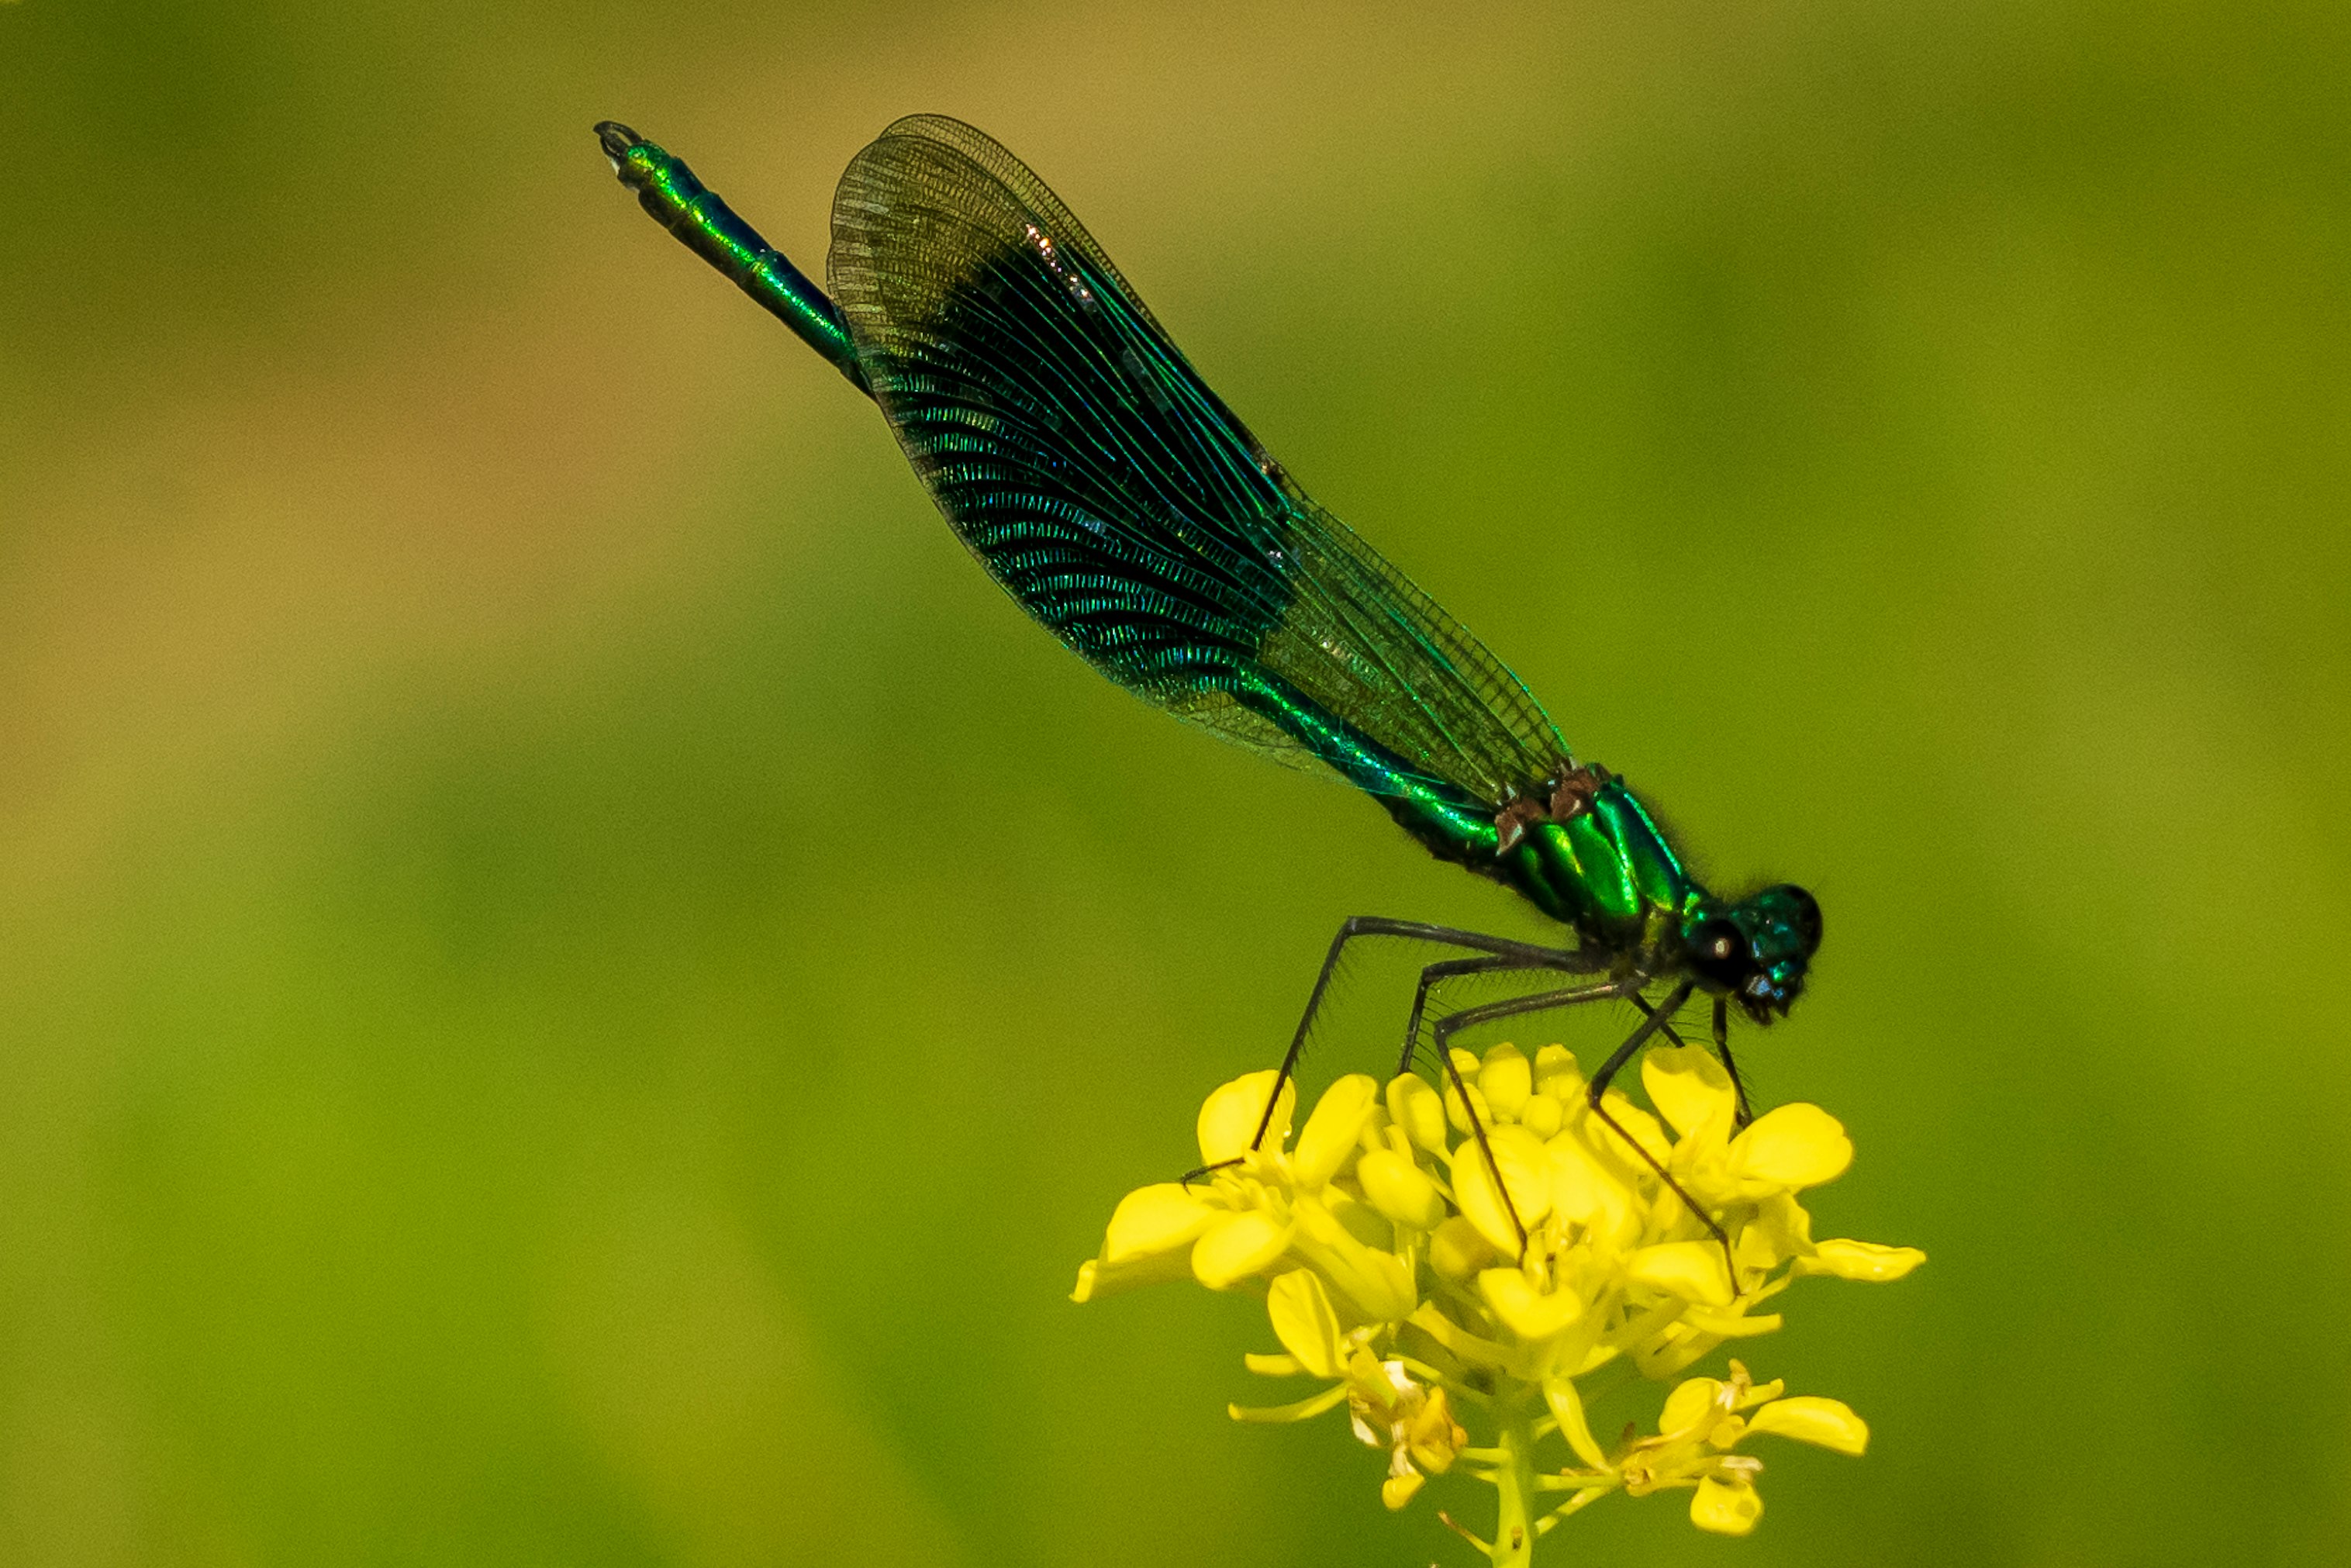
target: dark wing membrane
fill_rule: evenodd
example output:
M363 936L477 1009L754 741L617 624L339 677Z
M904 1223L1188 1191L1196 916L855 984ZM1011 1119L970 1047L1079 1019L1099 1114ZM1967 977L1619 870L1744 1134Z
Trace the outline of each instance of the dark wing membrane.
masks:
M992 140L953 120L922 116L896 122L852 162L836 193L829 278L869 382L913 465L961 538L1021 606L1104 674L1156 705L1284 761L1323 765L1374 794L1437 792L1469 805L1530 792L1568 755L1552 727L1518 680L1464 628L1294 484L1196 375L1099 246L1040 180Z

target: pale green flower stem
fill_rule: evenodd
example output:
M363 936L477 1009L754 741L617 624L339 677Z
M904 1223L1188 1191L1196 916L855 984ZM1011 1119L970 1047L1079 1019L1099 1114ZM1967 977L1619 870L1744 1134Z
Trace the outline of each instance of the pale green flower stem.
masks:
M1535 1443L1557 1428L1554 1419L1533 1413L1544 1407L1539 1399L1507 1400L1472 1394L1468 1397L1489 1413L1499 1427L1495 1446L1461 1448L1456 1458L1476 1467L1475 1474L1498 1489L1498 1514L1495 1539L1489 1542L1475 1536L1447 1517L1445 1521L1479 1548L1497 1568L1529 1568L1534 1542L1568 1516L1620 1488L1620 1479L1605 1472L1571 1470L1537 1475L1531 1456ZM1552 1503L1551 1495L1564 1491L1574 1494L1563 1503Z
M1496 1568L1525 1568L1530 1563L1536 1535L1529 1513L1529 1504L1534 1496L1531 1454L1535 1440L1527 1406L1513 1406L1500 1412L1502 1422L1498 1446L1503 1452L1504 1461L1495 1468L1493 1479L1499 1494L1496 1535L1489 1557Z
M1498 1504L1495 1534L1490 1543L1470 1537L1496 1568L1528 1568L1537 1533L1529 1508L1539 1497L1531 1456L1536 1438L1532 1411L1539 1406L1529 1402L1495 1400L1489 1409L1499 1428L1494 1448L1462 1450L1461 1458L1481 1464L1480 1477L1497 1488Z

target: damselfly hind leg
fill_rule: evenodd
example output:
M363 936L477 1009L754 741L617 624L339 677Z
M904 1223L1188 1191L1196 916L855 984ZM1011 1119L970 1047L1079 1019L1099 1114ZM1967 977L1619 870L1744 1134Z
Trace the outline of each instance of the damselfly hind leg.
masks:
M1553 964L1532 965L1513 957L1489 955L1477 957L1446 960L1426 966L1422 970L1408 1016L1395 1073L1398 1077L1413 1070L1418 1049L1421 1026L1434 990L1447 980L1466 976L1528 972L1533 969L1558 969Z
M1358 915L1343 922L1326 953L1249 1146L1252 1152L1260 1146L1283 1089L1291 1080L1348 944L1367 937L1384 937L1455 947L1504 961L1496 967L1552 968L1586 972L1599 966L1572 949L1551 948L1459 928L1385 917ZM1237 1157L1193 1168L1181 1178L1185 1184L1241 1162Z
M1590 1110L1636 1154L1703 1225L1722 1249L1735 1290L1736 1266L1727 1233L1646 1146L1639 1143L1606 1109L1603 1097L1614 1078L1652 1038L1660 1034L1677 1046L1684 1043L1670 1021L1695 988L1685 981L1661 1004L1651 1004L1635 990L1615 983L1577 990L1544 993L1467 1009L1440 1019L1436 1026L1439 1055L1451 1066L1447 1040L1460 1028L1478 1022L1621 996L1630 1000L1644 1015L1644 1022L1606 1060L1588 1084L1587 1098ZM1729 1070L1725 1039L1727 1021L1718 1007L1717 1043ZM1740 1096L1742 1126L1745 1103L1743 1089ZM1735 1088L1738 1082L1735 1070L1730 1070Z
M1613 998L1624 994L1624 982L1612 980L1590 986L1537 993L1465 1009L1440 1019L1434 1027L1434 1050L1460 1102L1464 1113L1520 1242L1520 1257L1524 1258L1530 1237L1495 1157L1486 1130L1451 1053L1449 1039L1461 1029L1499 1019Z

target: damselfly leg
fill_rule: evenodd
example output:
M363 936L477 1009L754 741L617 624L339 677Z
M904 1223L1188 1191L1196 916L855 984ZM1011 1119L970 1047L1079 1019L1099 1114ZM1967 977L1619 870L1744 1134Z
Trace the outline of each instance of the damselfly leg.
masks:
M1737 1267L1727 1233L1710 1213L1698 1205L1659 1160L1607 1112L1603 1096L1616 1075L1659 1032L1678 1045L1681 1040L1669 1022L1687 1002L1695 987L1686 980L1675 988L1663 1003L1653 1005L1636 994L1631 998L1645 1015L1643 1024L1606 1060L1587 1086L1588 1107L1620 1137L1701 1222L1721 1248L1734 1289L1737 1281Z
M1728 998L1716 997L1712 1009L1712 1037L1715 1051L1731 1082L1736 1099L1735 1129L1742 1129L1752 1121L1753 1116L1747 1089L1731 1054L1728 1038Z
M1465 1009L1439 1019L1433 1029L1435 1051L1462 1105L1463 1112L1520 1241L1520 1254L1523 1258L1530 1237L1492 1152L1487 1131L1469 1096L1449 1047L1450 1037L1463 1028L1500 1019L1614 998L1624 994L1625 982L1612 980L1587 987L1565 988L1501 1000Z
M1412 1071L1418 1051L1421 1026L1435 989L1447 980L1467 976L1531 972L1537 970L1561 971L1562 967L1550 962L1533 963L1515 956L1486 956L1479 957L1446 960L1426 966L1421 973L1405 1030L1404 1040L1396 1070L1397 1076ZM1581 964L1564 972L1589 972L1589 964Z
M1385 937L1455 947L1507 961L1497 967L1548 968L1587 973L1600 967L1593 959L1570 949L1552 948L1468 930L1387 917L1358 915L1343 921L1330 945L1250 1143L1251 1151L1261 1145L1283 1088L1290 1082L1348 945L1368 937ZM1180 1178L1186 1183L1239 1162L1236 1158L1194 1168Z

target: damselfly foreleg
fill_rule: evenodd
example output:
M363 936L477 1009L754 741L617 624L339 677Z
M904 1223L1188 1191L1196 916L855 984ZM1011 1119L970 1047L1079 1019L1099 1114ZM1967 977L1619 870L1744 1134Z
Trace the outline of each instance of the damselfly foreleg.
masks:
M1712 1006L1712 1039L1716 1053L1731 1082L1736 1098L1735 1130L1744 1128L1752 1121L1753 1115L1747 1090L1731 1054L1728 1039L1728 998L1717 996Z
M1643 1023L1609 1057L1591 1080L1586 1092L1589 1108L1623 1140L1700 1221L1722 1248L1733 1290L1737 1290L1737 1268L1728 1236L1719 1222L1688 1194L1655 1155L1637 1140L1607 1111L1603 1099L1614 1077L1651 1039L1661 1032L1679 1044L1679 1036L1672 1030L1670 1020L1687 1002L1694 988L1692 982L1683 981L1659 1004L1653 1005L1636 995L1632 998L1645 1016Z
M1712 1041L1715 1051L1729 1080L1735 1094L1734 1131L1743 1128L1753 1119L1748 1094L1729 1047L1727 998L1718 997L1712 1004ZM1685 1047L1687 1043L1669 1020L1661 1024L1659 1031L1677 1047ZM1635 995L1631 999L1646 1015L1655 1010L1646 999Z

